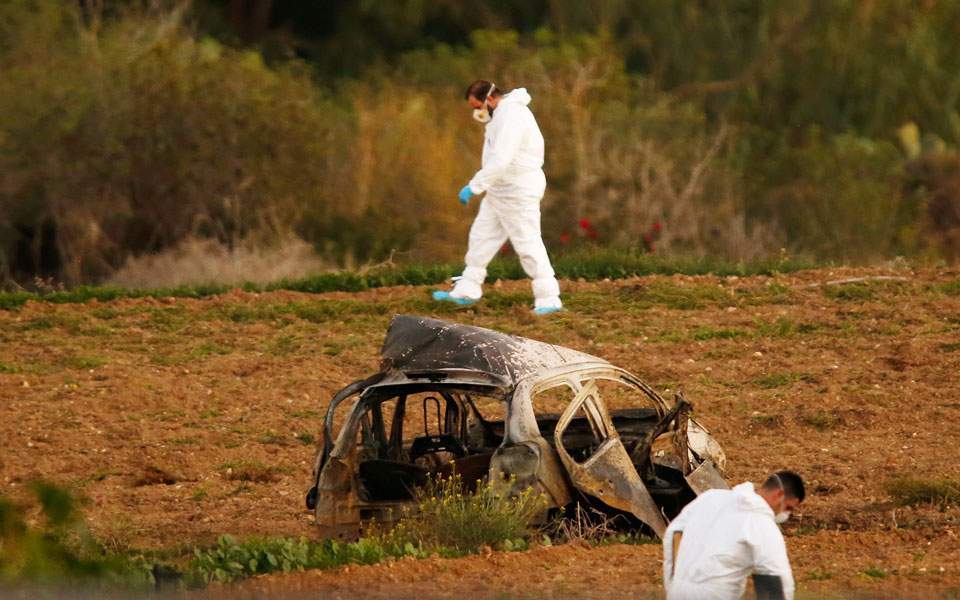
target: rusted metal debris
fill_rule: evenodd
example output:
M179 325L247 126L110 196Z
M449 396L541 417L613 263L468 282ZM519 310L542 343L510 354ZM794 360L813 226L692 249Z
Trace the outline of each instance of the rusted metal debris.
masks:
M491 476L511 480L515 493L532 488L548 498L547 510L565 507L580 501L661 535L667 522L694 496L710 488L727 487L722 477L726 461L722 448L690 415L693 406L679 394L672 406L640 379L600 358L562 347L475 327L420 317L396 316L390 325L381 353L381 372L346 386L331 401L326 414L324 444L315 461L314 482L306 499L324 536L354 538L368 519L388 524L413 502L411 491L433 474L459 472L466 483ZM629 398L629 407L608 410L609 394ZM541 404L548 396L561 414L545 412ZM350 402L346 416L337 419Z

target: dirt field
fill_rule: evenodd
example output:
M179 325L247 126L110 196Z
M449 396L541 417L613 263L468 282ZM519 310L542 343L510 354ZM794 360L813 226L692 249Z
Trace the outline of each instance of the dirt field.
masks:
M163 547L211 542L218 534L311 536L311 517L303 505L326 402L339 387L377 369L377 351L390 317L396 313L426 314L494 328L584 350L631 370L658 389L684 389L697 417L727 449L729 481L756 480L777 467L797 468L808 480L810 498L784 529L801 593L817 595L852 591L869 595L960 597L960 510L956 507L898 507L886 493L885 484L898 476L960 479L960 469L953 453L960 440L960 274L956 271L862 270L836 269L757 278L649 277L612 282L563 284L569 311L543 320L531 316L527 282L498 283L477 308L434 307L426 288L392 288L356 294L234 293L206 300L130 300L82 305L31 304L0 316L0 495L22 498L25 483L38 477L68 484L88 498L85 511L96 534L115 547ZM613 597L659 591L658 545L587 548L569 546L451 560L432 559L256 579L242 584L240 591L323 591L331 597L447 597L467 591L479 597ZM863 284L821 285L832 280L868 276L906 277Z

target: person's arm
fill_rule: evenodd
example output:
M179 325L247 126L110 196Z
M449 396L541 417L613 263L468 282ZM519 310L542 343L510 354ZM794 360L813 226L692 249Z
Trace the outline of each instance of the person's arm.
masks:
M504 114L496 116L506 121L497 124L498 130L492 147L488 149L488 157L487 164L476 173L469 183L469 187L474 194L479 194L485 192L502 177L518 152L523 136L525 127L522 111L517 107L505 107Z
M793 600L795 586L783 536L776 524L768 518L760 518L755 521L750 541L752 547L754 564L755 584L757 591L758 599L771 600L779 598L786 600Z

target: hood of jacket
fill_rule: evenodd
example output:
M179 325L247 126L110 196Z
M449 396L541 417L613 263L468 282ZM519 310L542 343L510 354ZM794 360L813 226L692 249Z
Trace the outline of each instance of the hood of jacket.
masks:
M498 101L497 109L507 105L514 104L525 106L531 102L532 98L525 88L516 88L503 96L499 102Z
M735 495L738 509L747 512L753 512L766 515L771 518L775 517L773 511L767 502L756 491L753 482L744 482L733 487L732 491Z

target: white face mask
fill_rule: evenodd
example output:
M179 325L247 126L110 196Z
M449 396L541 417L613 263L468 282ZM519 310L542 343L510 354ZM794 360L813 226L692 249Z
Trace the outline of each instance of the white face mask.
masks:
M478 109L474 109L473 114L473 118L480 123L485 124L489 122L492 118L488 106L484 104L483 108Z
M489 122L492 118L491 110L487 103L491 93L495 90L495 84L492 83L490 88L484 97L483 101L483 105L481 108L473 110L473 118L480 123L485 124Z
M781 509L775 515L775 522L778 524L782 524L786 522L790 517L792 511L783 510L783 506L785 502L785 490L782 481L778 475L774 473L774 476L777 480L780 487L780 490L784 493L784 497L781 501Z

